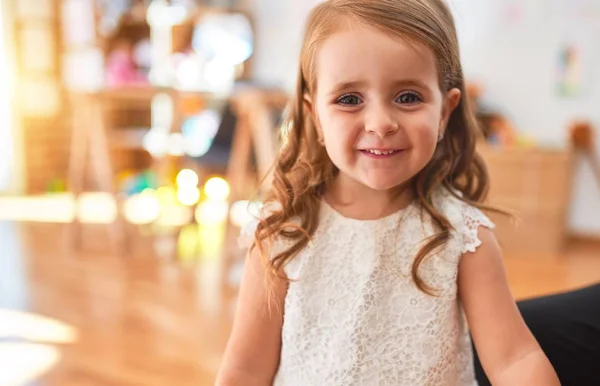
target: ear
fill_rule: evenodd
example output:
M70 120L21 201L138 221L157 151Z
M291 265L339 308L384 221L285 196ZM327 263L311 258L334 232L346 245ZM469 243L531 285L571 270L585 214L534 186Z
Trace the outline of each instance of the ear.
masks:
M442 115L439 128L440 132L440 136L443 136L448 124L451 115L461 101L462 94L459 88L453 88L446 93L444 97Z
M311 96L306 93L303 96L303 104L306 111L310 114L312 120L314 117L313 102Z

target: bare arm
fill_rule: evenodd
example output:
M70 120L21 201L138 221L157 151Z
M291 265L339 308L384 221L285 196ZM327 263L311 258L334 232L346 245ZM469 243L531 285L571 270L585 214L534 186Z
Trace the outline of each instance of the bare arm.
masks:
M265 276L267 272L255 248L247 260L239 293L238 304L234 325L216 381L216 386L270 386L278 367L281 347L281 331L283 319L283 302L287 289L287 283L283 280L279 280L274 283L272 297L274 302L269 308L268 303Z
M458 278L459 294L482 365L492 384L496 386L528 385L551 386L560 386L556 373L522 318L508 287L499 246L493 233L488 229L480 228L478 234L482 244L475 253L466 253L461 259Z

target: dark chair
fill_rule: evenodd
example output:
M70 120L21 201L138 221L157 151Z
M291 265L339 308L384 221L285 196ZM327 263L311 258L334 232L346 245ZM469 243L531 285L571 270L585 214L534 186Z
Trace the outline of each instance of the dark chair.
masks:
M554 367L563 386L600 386L600 283L579 290L522 301L517 304L525 321ZM475 354L475 369L478 381L480 386L489 386L490 383L484 373L476 353Z

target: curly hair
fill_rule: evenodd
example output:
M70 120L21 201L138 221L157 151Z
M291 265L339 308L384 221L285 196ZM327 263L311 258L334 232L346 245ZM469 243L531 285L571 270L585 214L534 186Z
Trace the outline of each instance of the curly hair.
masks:
M319 214L322 194L338 172L319 140L315 125L305 107L304 100L313 96L316 86L314 65L316 53L323 42L341 27L341 23L350 21L374 27L386 33L426 45L436 55L440 89L443 93L456 87L465 95L465 84L459 56L458 41L452 15L443 0L329 0L315 7L310 15L304 37L296 91L291 102L282 146L274 166L272 187L266 200L278 203L278 210L261 219L256 230L254 244L269 267L271 275L280 276L283 267L308 245L319 224ZM436 232L417 253L411 270L412 278L419 289L431 295L436 291L419 276L419 267L426 258L445 245L451 236L452 224L433 204L433 192L443 186L459 199L479 208L496 210L483 204L488 191L489 182L487 170L482 159L476 152L476 142L481 133L466 98L462 98L450 117L445 135L428 164L410 182L415 198L423 209L431 216ZM275 238L283 238L290 242L289 247L270 257L266 246Z

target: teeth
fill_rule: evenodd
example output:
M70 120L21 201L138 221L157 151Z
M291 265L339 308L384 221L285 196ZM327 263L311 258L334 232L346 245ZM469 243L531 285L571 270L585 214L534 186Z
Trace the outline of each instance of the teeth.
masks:
M396 152L395 150L384 151L376 150L366 150L370 153L376 155L388 155L392 154Z

